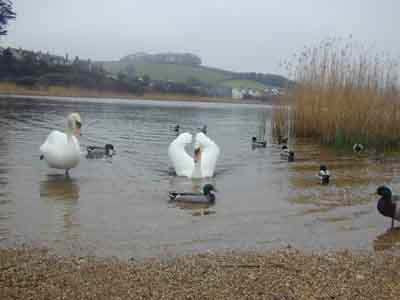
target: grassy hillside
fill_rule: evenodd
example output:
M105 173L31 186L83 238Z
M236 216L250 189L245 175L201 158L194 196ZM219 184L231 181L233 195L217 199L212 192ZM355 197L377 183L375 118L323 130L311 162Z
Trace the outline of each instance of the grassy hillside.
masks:
M268 86L258 82L251 80L240 80L234 79L232 80L221 81L223 82L219 83L223 86L234 88L249 88L259 90L263 90Z
M165 81L170 80L176 82L186 82L190 80L195 80L209 85L242 88L249 88L263 90L269 86L273 86L273 84L267 85L251 78L237 79L245 73L236 73L215 68L200 66L194 66L181 64L163 63L154 63L137 59L133 61L124 61L126 60L117 61L101 62L105 70L116 75L120 72L126 72L129 68L134 69L138 76L148 75L152 80L161 80ZM277 75L267 75L272 77Z
M148 75L151 79L158 80L170 80L178 82L185 82L191 79L195 79L208 84L217 84L222 81L232 78L233 73L221 70L199 66L194 66L175 64L167 64L149 63L141 61L135 61L133 65L138 76ZM104 68L109 72L116 74L124 70L127 66L126 62L117 61L113 62L103 62Z
M200 67L174 64L154 64L143 62L136 62L134 66L135 66L136 72L141 75L147 74L150 78L158 80L170 80L180 82L184 82L190 79L195 79L202 82L209 84L216 84L221 81L225 80L231 77L231 74L223 71L219 71L214 69L209 69L204 67Z

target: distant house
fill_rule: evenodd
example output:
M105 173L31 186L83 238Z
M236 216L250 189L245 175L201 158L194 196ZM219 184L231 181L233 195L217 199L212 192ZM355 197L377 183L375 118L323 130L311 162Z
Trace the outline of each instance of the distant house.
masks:
M261 92L257 91L259 90L252 89L248 89L247 91L247 95L251 96L252 97L261 97Z
M232 97L233 99L237 99L239 100L244 98L244 94L242 89L238 88L233 88L232 91Z

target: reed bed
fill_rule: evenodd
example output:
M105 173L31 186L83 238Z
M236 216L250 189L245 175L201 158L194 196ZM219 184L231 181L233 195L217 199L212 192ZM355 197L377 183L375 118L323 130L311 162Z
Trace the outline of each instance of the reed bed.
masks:
M376 148L392 148L398 146L400 134L400 107L398 67L397 61L385 53L373 54L373 50L351 40L346 41L339 39L328 39L313 47L305 48L300 55L295 55L293 59L285 64L296 85L288 96L293 112L290 116L293 121L293 132L296 137L307 137L318 138L322 143L343 146L359 143Z

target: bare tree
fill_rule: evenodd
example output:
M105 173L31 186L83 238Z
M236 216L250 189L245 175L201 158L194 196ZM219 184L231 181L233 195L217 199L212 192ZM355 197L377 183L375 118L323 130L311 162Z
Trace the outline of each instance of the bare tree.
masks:
M2 35L6 35L7 33L6 26L8 25L8 21L16 18L16 14L13 10L12 6L12 2L9 0L0 0L0 36Z

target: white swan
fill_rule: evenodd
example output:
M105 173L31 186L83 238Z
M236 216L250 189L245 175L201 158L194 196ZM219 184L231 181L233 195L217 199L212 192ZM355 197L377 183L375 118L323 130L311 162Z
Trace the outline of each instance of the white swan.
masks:
M50 133L44 143L40 147L40 151L42 154L40 158L45 160L50 168L65 169L67 176L69 169L74 168L79 163L80 157L80 145L75 135L79 137L82 122L79 113L72 113L67 118L67 127L65 133L55 130Z
M170 145L168 149L168 154L175 171L178 176L185 176L189 178L200 178L211 177L213 176L216 164L220 151L218 145L204 134L205 133L200 132L196 134L195 143L195 148L194 159L184 150L186 145L192 142L192 134L186 132L179 135Z

